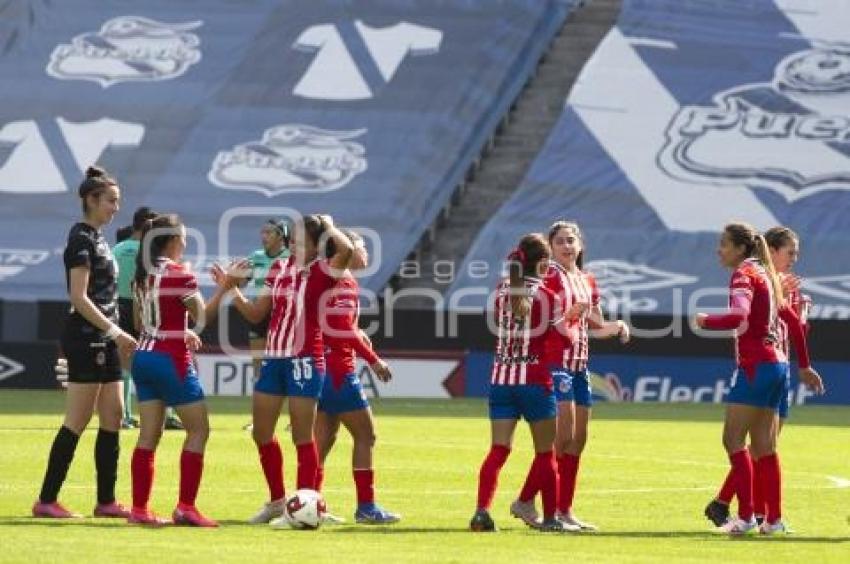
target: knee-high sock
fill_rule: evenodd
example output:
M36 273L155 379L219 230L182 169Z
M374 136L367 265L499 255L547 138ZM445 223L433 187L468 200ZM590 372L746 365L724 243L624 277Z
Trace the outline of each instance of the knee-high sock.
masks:
M131 372L128 370L122 370L123 388L123 394L124 406L123 417L126 421L132 417L132 383Z
M510 453L510 448L502 445L492 445L490 450L483 462L479 472L479 483L477 505L479 509L488 510L492 502L498 483L498 476Z
M271 441L259 447L260 460L269 491L270 501L275 501L283 498L285 494L284 481L283 453L276 437L273 437Z
M317 478L317 470L319 466L319 460L317 448L315 441L311 441L296 446L298 463L297 478L297 489L315 489Z
M56 501L60 490L65 479L79 440L79 436L63 425L56 434L49 454L48 463L39 497L40 501L44 503L52 503Z
M536 467L537 480L540 485L544 519L552 519L555 514L558 497L558 477L555 460L552 450L546 452L536 454L532 465Z
M95 457L97 492L97 504L108 504L115 501L115 488L120 449L119 442L119 433L102 429L99 429L95 444Z
M181 452L180 467L179 503L188 506L194 506L203 472L204 458L204 454L185 450Z
M359 505L374 503L374 471L371 469L353 469L353 476L356 488L358 506Z
M753 459L753 507L754 515L765 516L766 514L766 505L763 470L759 459Z
M323 486L324 480L324 468L321 464L317 467L316 476L316 484L315 489L317 492L321 492Z
M778 454L775 453L758 459L759 471L757 476L761 478L763 485L764 497L766 505L766 511L765 518L768 523L773 523L780 519L782 515L782 486L781 467Z
M565 514L570 512L573 504L575 493L580 462L580 456L565 453L557 459L559 479L559 484L558 511Z
M735 474L734 469L731 468L727 474L724 482L716 498L716 500L728 505L729 505L734 497L736 488Z
M133 453L131 464L132 500L134 510L146 511L151 493L154 478L155 460L155 455L154 451L137 447Z
M738 499L738 514L741 519L747 521L751 519L753 514L752 492L753 490L753 466L749 451L745 448L734 453L729 456L732 467L735 473L736 495Z
M527 474L526 479L518 497L519 501L526 503L531 502L540 490L540 485L536 467L533 463Z

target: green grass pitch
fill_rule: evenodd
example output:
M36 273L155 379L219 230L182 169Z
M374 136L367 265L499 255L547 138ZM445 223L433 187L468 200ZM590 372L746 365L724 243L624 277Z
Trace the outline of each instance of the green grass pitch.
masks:
M211 398L212 431L198 506L223 524L218 530L171 528L155 530L129 526L121 522L88 518L75 522L54 522L28 517L43 474L50 443L61 420L63 393L3 391L0 396L0 561L115 562L390 562L689 562L850 562L850 408L796 407L779 443L785 478L785 513L796 534L778 538L729 538L713 533L701 512L726 473L727 465L720 441L722 407L707 405L603 404L596 407L587 451L583 460L576 503L577 515L601 527L596 534L550 535L529 530L508 514L508 505L520 487L532 455L527 429L519 427L513 453L503 472L492 513L501 532L475 535L466 530L474 508L478 466L489 445L485 403L480 400L385 400L373 402L379 426L376 459L378 501L404 517L398 525L380 528L349 524L312 531L279 531L243 523L267 497L254 445L242 426L249 421L249 401L242 398ZM60 499L74 510L90 514L94 499L93 423L83 437ZM350 475L350 440L343 432L326 466L326 497L331 511L351 519L354 508L354 490ZM168 515L176 502L178 456L183 433L167 431L159 450L152 503L157 512ZM122 454L118 489L120 499L129 503L129 459L136 432L122 432ZM295 457L281 420L280 433L285 449L285 477L291 488L295 473Z

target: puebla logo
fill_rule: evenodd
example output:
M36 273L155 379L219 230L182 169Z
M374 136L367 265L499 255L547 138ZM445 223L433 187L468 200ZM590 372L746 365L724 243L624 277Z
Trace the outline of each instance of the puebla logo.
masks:
M666 132L667 142L658 155L658 164L670 176L690 182L772 189L791 202L825 190L850 190L850 45L829 44L793 53L778 63L772 82L741 85L716 94L711 105L686 105L674 116Z
M331 131L305 125L289 124L271 128L265 131L261 140L237 145L231 150L218 153L208 174L210 182L222 188L259 191L269 197L288 192L321 192L339 189L349 183L353 178L367 169L366 150L364 146L351 140L367 133L366 129L347 131Z
M192 32L204 23L199 21L176 24L165 23L138 16L124 16L111 19L104 23L99 31L80 34L73 38L69 44L60 44L54 49L46 70L49 75L62 80L88 80L96 82L105 88L120 82L160 81L174 78L183 75L189 67L201 60L200 38Z

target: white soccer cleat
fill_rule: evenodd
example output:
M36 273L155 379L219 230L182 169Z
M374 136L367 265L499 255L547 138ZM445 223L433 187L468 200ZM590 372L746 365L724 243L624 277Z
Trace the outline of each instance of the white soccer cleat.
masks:
M269 521L269 526L274 529L288 529L293 528L291 524L285 516L280 516Z
M788 534L792 532L780 519L772 523L763 522L759 528L759 533L763 535Z
M347 521L343 518L329 512L325 512L322 516L322 523L326 525L330 525L331 526L344 524Z
M528 527L536 528L540 527L541 521L533 500L526 502L517 499L512 502L510 506L510 514L516 518L521 519Z
M730 518L727 523L718 528L719 532L731 535L743 535L748 533L758 527L757 522L753 516L749 521L745 521L739 518Z
M270 523L272 520L282 516L284 512L285 500L286 499L282 498L281 499L268 502L264 504L260 511L248 520L248 523L253 524L263 524Z
M578 530L592 532L598 531L598 527L596 525L582 521L572 514L572 512L568 512L566 513L557 513L556 517L567 525L574 527Z

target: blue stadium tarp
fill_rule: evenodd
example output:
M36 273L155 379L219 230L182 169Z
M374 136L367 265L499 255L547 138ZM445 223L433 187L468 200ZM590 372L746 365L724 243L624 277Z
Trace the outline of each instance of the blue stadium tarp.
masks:
M545 231L554 219L576 219L585 231L590 269L597 273L613 309L627 309L633 313L682 314L701 305L722 305L729 276L716 261L715 250L722 225L732 220L744 220L761 229L784 223L802 235L802 254L796 269L807 278L803 286L815 301L814 317L850 319L850 56L850 6L845 2L814 2L799 0L711 0L682 2L678 0L627 0L618 22L588 61L567 101L564 113L518 190L480 233L451 291L468 290L462 304L483 306L484 297L473 289L495 285L502 259L524 232ZM492 267L486 279L472 261L484 261ZM722 289L711 296L699 295L708 286Z
M0 296L5 299L57 299L65 296L60 254L68 228L80 214L76 190L86 166L99 161L119 178L123 195L122 209L110 235L141 205L178 213L203 236L207 255L243 256L259 244L259 225L279 207L334 214L340 224L373 228L381 240L380 263L364 285L377 290L383 286L429 226L521 88L574 3L566 0L184 0L155 0L131 5L118 0L9 1L0 3Z

